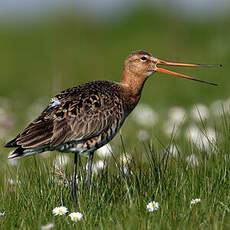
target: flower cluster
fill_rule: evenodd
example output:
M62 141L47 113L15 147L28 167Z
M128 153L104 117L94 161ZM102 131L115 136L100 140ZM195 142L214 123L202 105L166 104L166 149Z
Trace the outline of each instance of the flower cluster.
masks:
M62 215L66 215L64 214L68 213L68 209L66 207L62 206L58 207L57 207L52 210L54 211L52 211L55 216ZM72 221L77 222L81 220L83 216L80 212L73 212L69 214L69 218L70 217Z
M139 141L147 141L151 139L150 130L153 126L156 126L157 132L161 133L166 138L170 138L173 142L167 151L172 157L176 157L183 156L182 148L175 143L178 138L183 139L190 143L196 148L193 149L204 152L209 155L213 154L216 149L216 145L218 138L221 138L221 132L218 132L218 127L213 127L213 118L218 118L222 116L230 114L230 99L226 100L216 101L209 106L199 103L192 105L189 110L179 106L175 106L168 109L167 116L165 118L155 111L151 106L144 104L138 104L131 116L132 119L139 128L136 133L137 137ZM199 166L199 156L196 154L189 154L185 157L188 164L194 167Z
M148 203L146 207L149 212L151 212L155 211L159 209L159 203L155 201L151 201L153 202ZM194 198L196 199L192 199L190 205L195 205L201 202L201 199L199 198Z

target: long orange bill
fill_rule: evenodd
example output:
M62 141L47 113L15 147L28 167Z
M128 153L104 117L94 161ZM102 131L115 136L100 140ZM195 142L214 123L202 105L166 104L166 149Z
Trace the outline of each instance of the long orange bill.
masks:
M207 65L193 64L179 63L175 62L171 62L165 61L158 59L157 65L167 65L172 66L189 67L220 67L223 65ZM189 76L182 74L167 70L162 68L156 67L155 71L177 76L188 79L204 83L212 85L217 86L217 84L203 80L199 79L193 78Z

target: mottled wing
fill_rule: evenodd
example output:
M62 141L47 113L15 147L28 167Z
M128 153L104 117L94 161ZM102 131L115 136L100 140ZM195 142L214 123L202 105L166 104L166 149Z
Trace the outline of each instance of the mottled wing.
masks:
M55 147L65 142L76 140L83 141L98 135L104 131L106 131L111 127L113 123L117 124L122 121L124 116L122 108L122 100L115 95L112 95L109 91L105 92L99 89L94 89L93 86L88 90L84 90L84 85L79 88L74 88L64 91L53 99L53 102L42 112L40 116L28 125L28 127L14 139L7 144L6 147L35 148L43 146Z
M53 134L50 141L50 146L54 147L66 142L73 140L79 141L83 141L91 138L98 135L102 132L108 129L117 117L112 104L105 103L105 95L99 95L101 96L91 94L91 95L79 100L74 101L72 100L65 101L62 107L60 107L56 114L55 113L56 118L53 123Z

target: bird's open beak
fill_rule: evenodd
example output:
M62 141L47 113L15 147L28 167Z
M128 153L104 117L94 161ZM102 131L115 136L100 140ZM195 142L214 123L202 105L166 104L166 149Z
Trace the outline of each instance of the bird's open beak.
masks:
M158 59L157 63L154 71L159 72L165 73L168 74L173 75L184 78L200 82L206 83L208 84L217 86L217 84L194 78L191 77L186 75L182 74L167 70L168 69L159 68L157 65L167 65L172 66L189 67L219 67L223 65L209 65L193 64L179 63L175 62L171 62L165 61Z

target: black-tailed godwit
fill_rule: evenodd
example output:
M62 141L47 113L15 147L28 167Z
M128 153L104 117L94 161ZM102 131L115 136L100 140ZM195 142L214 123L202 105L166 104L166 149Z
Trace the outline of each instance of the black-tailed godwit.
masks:
M51 102L38 117L34 120L20 133L12 140L4 146L17 149L9 155L8 159L40 153L47 150L51 151L56 150L60 152L75 153L74 167L73 192L74 199L77 206L76 185L76 174L78 153L88 157L88 167L86 179L86 185L90 187L91 181L92 167L94 152L107 143L114 137L121 127L127 117L140 100L142 89L147 78L155 72L160 72L214 85L216 84L193 78L158 67L158 65L187 66L193 67L210 66L219 66L217 65L210 65L188 64L164 61L152 56L150 53L143 51L134 51L125 60L121 82L99 81L93 81L63 91L51 99Z

